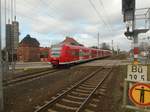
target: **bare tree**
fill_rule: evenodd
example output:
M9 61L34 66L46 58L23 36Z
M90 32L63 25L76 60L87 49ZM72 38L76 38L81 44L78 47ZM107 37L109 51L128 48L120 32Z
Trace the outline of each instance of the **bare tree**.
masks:
M110 50L110 46L106 43L105 42L101 44L101 49L108 50Z

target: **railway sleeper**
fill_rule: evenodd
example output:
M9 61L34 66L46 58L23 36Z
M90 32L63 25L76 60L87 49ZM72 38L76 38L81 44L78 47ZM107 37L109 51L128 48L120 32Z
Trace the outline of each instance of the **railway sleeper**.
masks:
M89 106L96 108L97 106L97 105L93 103L89 103Z
M69 99L63 98L62 101L68 103L76 104L81 105L82 104L81 100L80 102L78 101L74 101Z
M95 88L95 86L93 85L85 84L85 83L81 85L84 87Z
M56 103L58 103L66 106L73 107L78 107L82 104L80 104L82 101L75 100L71 99L63 98L66 99L65 101L61 99L62 100ZM68 103L69 101L70 99L70 103ZM67 100L67 101L66 102L66 100Z
M81 89L88 90L93 90L95 88L91 87L93 88L89 87L83 87L82 85L78 87Z
M87 98L85 97L80 97L72 95L67 95L67 97L68 97L80 100L85 100Z
M92 101L97 103L101 101L100 100L95 98L93 98Z
M71 110L74 111L78 109L78 107L74 107L68 106L58 103L57 102L55 106L61 108L63 111L63 109L67 110Z
M77 88L76 91L79 92L86 93L90 93L92 91L90 90L85 90Z
M48 112L59 112L51 109L48 109Z
M97 83L95 84L92 82L86 82L83 84L91 86L96 87Z
M73 91L72 94L80 96L86 96L86 98L89 94L79 92Z
M98 103L100 102L96 102L96 103L92 101L88 104L87 105L83 112L88 112L85 110L89 110L93 112L97 112L96 109L97 111Z
M96 112L90 109L85 109L84 112Z
M70 97L66 96L65 98L69 100L71 100L79 102L83 102L87 96L82 96L76 95L71 93L70 95L75 97Z

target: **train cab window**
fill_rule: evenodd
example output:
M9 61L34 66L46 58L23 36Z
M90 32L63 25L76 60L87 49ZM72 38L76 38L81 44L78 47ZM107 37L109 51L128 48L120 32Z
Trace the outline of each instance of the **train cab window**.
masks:
M59 57L60 55L61 48L52 48L51 55L53 57Z
M59 57L60 55L61 54L57 52L53 52L51 53L52 57Z

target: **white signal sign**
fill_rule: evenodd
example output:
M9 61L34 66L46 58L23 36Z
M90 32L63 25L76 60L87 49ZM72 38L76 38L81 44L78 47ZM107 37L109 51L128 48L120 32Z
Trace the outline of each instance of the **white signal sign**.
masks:
M133 81L147 81L147 66L139 65L128 65L127 72L127 79Z

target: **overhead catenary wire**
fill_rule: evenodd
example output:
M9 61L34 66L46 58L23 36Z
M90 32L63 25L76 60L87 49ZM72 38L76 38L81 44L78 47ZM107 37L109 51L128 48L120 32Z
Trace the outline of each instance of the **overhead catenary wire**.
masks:
M110 23L109 17L104 5L102 1L103 0L98 0L104 11L104 15L105 14L109 25L112 31L113 31L113 29Z
M89 2L95 11L99 18L106 27L107 25L107 28L111 31L112 31L109 26L105 21L100 13L93 2L91 1L93 0L89 0Z
M55 14L58 18L61 14L62 15L64 14L61 12L59 12L59 15L56 10L58 9L53 5L53 4L55 0L51 0L49 3L48 0L44 1L46 0L38 0L45 6L47 6L47 12L48 10L47 14L50 15L48 14L52 15L49 13L52 9L53 14Z
M16 22L17 17L16 19L17 16L16 11L16 0L14 0L14 19Z
M37 11L37 10L34 9L41 9L39 8L43 5L42 4L44 5L48 5L48 10L49 8L49 6L46 2L45 4L43 0L38 0L41 1L37 3L42 3L41 5L37 5L39 6L35 8L33 7L29 7L26 5L30 4L29 1L25 0L27 1L25 1L26 3L25 7L27 7L31 10L33 10L31 11L35 13L33 14L37 14L36 16L36 18L33 18L29 16L24 15L20 13L18 13L18 15L22 15L21 16L33 21L36 21L34 20L39 21L37 17L41 14L42 16L43 14L43 12L38 11L38 14ZM55 16L52 14L51 14L45 10L44 12L46 12L46 16L51 18L55 19ZM47 21L41 21L39 22L47 23ZM53 2L52 0L51 4Z
M43 11L46 12L46 16L51 18L55 20L58 19L56 17L58 16L53 16L50 12L52 9L54 13L55 12L57 11L53 10L55 9L51 7L53 2L54 2L54 0L50 2L47 1L47 2L43 0L38 0L39 2L38 3L42 4L40 6L45 5L43 6L47 6L46 10ZM28 16L22 15L24 14L18 14L21 15L24 17L30 20L36 22L34 21L39 21L45 24L47 24L47 21L41 21L37 18L32 18ZM34 7L32 11L36 12L35 8ZM59 14L55 13L56 15L60 16L60 12ZM29 5L29 2L27 1L25 1L27 3L28 2ZM72 23L72 21L68 21L71 23ZM37 13L40 14L41 14L41 12ZM63 15L62 12L61 14ZM39 7L39 8L40 8L41 7ZM43 12L42 13L43 15ZM37 16L38 18L38 15ZM28 18L28 17L29 17L30 18Z
M56 11L53 10L55 9L51 7L53 2L54 2L54 0L49 3L47 3L43 0L39 0L44 6L48 6L47 9L48 13L47 11L47 15L53 18L55 17L50 15L52 14L49 14L49 12L52 8L53 12L54 13L57 15ZM50 5L51 5L51 6L50 7ZM50 8L51 8L51 9L50 10Z
M7 0L5 0L4 5L5 9L4 10L4 22L6 26L7 20Z
M13 20L13 16L14 12L13 3L14 5L13 0L11 0L11 9L10 7L11 11L11 23Z
M17 11L15 11L16 9L16 5L12 6L11 7L11 2L8 2L6 6L6 10L7 14L6 15L9 20L12 20L10 19L14 17L12 17L11 18L11 14L12 10L11 10L13 6L14 8L14 16L16 15ZM35 18L30 17L30 16L19 13L18 13L20 16L27 19L35 22L35 21L39 21L37 17ZM31 8L32 12L34 11L34 13L36 13L38 12L34 10L35 8L32 10ZM39 22L48 23L45 21L41 21ZM48 16L52 18L52 16L48 15ZM27 7L26 4L25 7ZM37 13L40 14L42 13ZM15 2L16 4L16 1ZM7 7L7 5L8 5L8 6Z

